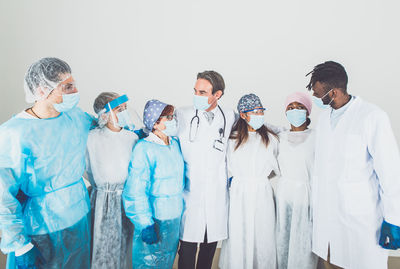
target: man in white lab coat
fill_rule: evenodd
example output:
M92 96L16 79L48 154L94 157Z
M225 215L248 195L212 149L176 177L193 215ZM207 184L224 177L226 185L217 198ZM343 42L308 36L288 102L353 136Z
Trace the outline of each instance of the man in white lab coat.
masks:
M178 109L177 116L179 127L178 134L180 141L186 169L184 194L185 206L182 218L178 267L185 269L195 268L196 255L198 243L201 243L196 268L203 269L211 268L217 242L227 238L228 203L226 161L226 155L227 143L235 118L233 110L224 109L217 104L224 92L225 84L221 75L214 71L205 71L198 74L194 89L194 106Z
M400 245L400 163L399 150L387 114L378 107L365 101L357 96L352 96L347 93L347 75L343 66L335 62L330 61L318 65L310 72L311 78L308 88L313 91L313 96L315 104L326 109L320 117L316 131L315 172L313 182L313 252L325 260L325 268L375 269L387 268L387 249L397 249Z

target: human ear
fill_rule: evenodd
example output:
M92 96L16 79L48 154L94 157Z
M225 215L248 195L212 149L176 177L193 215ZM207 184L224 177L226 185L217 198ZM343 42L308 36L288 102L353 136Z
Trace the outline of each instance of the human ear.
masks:
M221 95L222 97L222 92L223 91L219 90L214 94L217 99L220 99Z

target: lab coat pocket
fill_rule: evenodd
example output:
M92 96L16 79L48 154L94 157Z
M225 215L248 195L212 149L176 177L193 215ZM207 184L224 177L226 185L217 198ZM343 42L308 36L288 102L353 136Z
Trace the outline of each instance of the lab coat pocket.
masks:
M339 182L339 200L341 204L341 209L344 210L344 215L358 215L356 216L364 215L368 215L373 214L375 208L373 189L369 181L365 180L359 181L344 180L344 181Z
M365 156L367 146L362 135L354 134L348 134L346 140L346 148L345 152L346 160L351 162L349 164L353 166L365 161L363 157Z

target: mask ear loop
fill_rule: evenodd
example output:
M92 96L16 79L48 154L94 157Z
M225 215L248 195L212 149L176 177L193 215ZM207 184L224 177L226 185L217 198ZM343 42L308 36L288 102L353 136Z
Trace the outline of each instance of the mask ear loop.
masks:
M333 92L333 88L325 94L321 99L321 100L326 96L328 95L329 97L329 94L332 90ZM335 98L331 98L331 101L326 105L330 106L334 99Z

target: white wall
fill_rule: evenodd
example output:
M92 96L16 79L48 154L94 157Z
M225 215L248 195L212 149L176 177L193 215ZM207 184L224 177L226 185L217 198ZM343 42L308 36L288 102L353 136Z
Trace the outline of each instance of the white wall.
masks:
M364 1L208 1L82 1L26 0L14 1L0 0L0 78L1 84L0 123L27 106L24 101L23 78L26 69L33 61L46 56L54 56L65 60L70 64L82 95L80 106L92 113L92 103L97 94L105 90L113 90L127 93L135 102L140 113L146 100L154 97L179 106L191 104L196 72L214 68L224 76L227 86L226 94L223 99L224 105L235 107L238 100L244 93L253 92L259 95L269 110L268 119L275 124L286 124L282 103L287 94L296 90L304 90L309 79L304 76L315 65L326 60L336 60L345 66L349 75L349 91L379 105L387 111L391 119L396 136L400 141L400 116L398 112L400 67L399 2L386 0ZM316 108L313 117L315 123L318 113Z
M30 64L41 57L52 56L66 60L70 64L82 95L80 106L91 113L94 98L102 91L109 90L127 93L134 101L141 114L146 99L157 98L177 106L191 105L193 87L196 73L208 69L216 69L225 77L227 88L223 101L224 105L235 107L238 100L244 93L253 92L261 97L265 106L269 108L268 119L275 124L286 124L282 104L286 95L293 91L304 90L309 79L303 76L315 65L326 60L334 60L343 64L349 73L349 91L379 105L387 111L391 119L396 137L400 141L399 84L400 72L399 1L394 0L334 1L310 0L296 1L220 1L214 0L190 1L110 1L0 0L0 79L1 83L0 112L0 123L28 106L24 101L23 84L24 73ZM315 123L318 113L316 108L313 117Z

